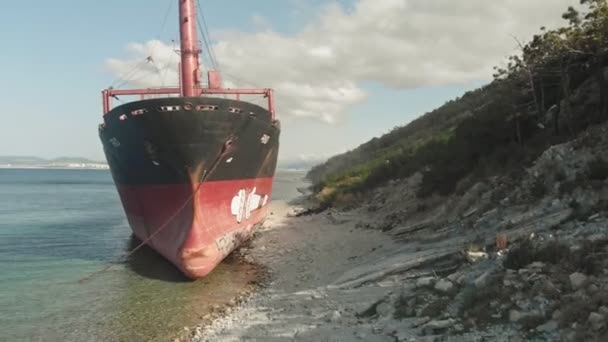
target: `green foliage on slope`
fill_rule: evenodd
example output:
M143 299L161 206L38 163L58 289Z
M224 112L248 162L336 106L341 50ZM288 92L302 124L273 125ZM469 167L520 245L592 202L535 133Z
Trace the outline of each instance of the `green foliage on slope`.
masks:
M580 0L586 9L582 14L570 6L563 16L567 23L564 27L549 31L544 28L527 44L520 43L521 52L509 58L505 68L495 68L494 82L479 89L472 91L413 121L342 155L336 156L313 168L308 174L321 200L329 204L345 194L358 194L393 179L408 177L416 172L423 173L423 181L418 195L424 197L433 194L447 195L454 191L458 182L466 176L473 175L480 178L519 169L532 161L549 145L566 140L590 125L605 120L608 115L608 86L605 78L608 61L608 5L605 0Z

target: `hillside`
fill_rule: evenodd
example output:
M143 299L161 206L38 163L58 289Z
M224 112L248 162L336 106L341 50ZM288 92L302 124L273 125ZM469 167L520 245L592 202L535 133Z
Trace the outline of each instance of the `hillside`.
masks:
M417 196L424 198L434 194L445 196L457 192L462 193L478 180L500 175L510 175L516 177L544 151L552 145L569 141L589 127L604 122L608 117L608 86L606 79L608 36L608 6L604 0L581 0L586 9L583 14L569 7L563 16L566 23L564 27L549 31L543 28L531 41L521 47L520 53L510 57L506 68L496 68L493 82L452 101L406 125L365 143L353 150L334 157L312 169L307 175L325 205L347 205L369 190L393 180L406 178L418 172L422 173L422 183Z
M357 325L368 324L399 341L419 340L444 341L512 340L517 341L607 341L608 337L608 235L608 30L608 3L604 0L580 0L586 9L582 14L570 7L563 15L567 26L551 31L543 30L522 48L518 55L510 57L506 69L496 68L494 82L452 101L409 124L327 161L309 172L320 207L302 212L306 214L320 212L338 227L343 223L351 234L370 231L381 231L404 245L399 253L390 250L390 243L379 246L382 257L363 263L359 270L348 270L339 285L344 292L359 291L358 298L365 298L365 289L399 284L362 311L356 311Z

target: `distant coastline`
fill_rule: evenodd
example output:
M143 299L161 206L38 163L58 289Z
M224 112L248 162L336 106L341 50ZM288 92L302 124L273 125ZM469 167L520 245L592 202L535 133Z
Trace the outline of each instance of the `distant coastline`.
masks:
M0 164L0 169L43 169L47 170L51 169L62 170L109 170L109 166L106 164L84 165L19 165L3 164L5 165Z
M0 169L85 169L102 170L109 169L109 166L104 162L95 161L84 158L72 157L62 157L51 159L46 159L37 157L25 156L0 156Z
M87 169L98 170L109 170L109 165L105 162L76 157L61 157L50 159L28 156L0 156L0 169L76 169L83 170ZM308 172L313 166L317 164L312 161L308 162L288 160L279 163L276 171L285 172Z
M55 164L51 165L24 165L0 164L0 169L68 169L91 170L109 170L109 166L106 164L100 163L98 164L77 164L59 165ZM299 173L306 172L310 169L282 168L277 168L277 172L288 172Z

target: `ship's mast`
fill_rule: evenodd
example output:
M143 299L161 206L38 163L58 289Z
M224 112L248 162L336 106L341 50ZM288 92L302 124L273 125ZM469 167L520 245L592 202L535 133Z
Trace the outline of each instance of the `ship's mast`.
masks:
M179 0L180 42L181 55L180 86L182 96L188 97L201 96L201 90L199 56L201 52L198 45L196 13L196 7L195 0Z
M238 101L241 95L263 95L268 101L268 110L271 114L271 118L275 121L275 115L273 90L269 88L247 89L226 89L222 87L221 76L219 70L211 70L207 72L208 86L203 89L201 85L201 74L199 58L201 52L198 41L197 32L197 25L196 0L179 0L179 5L180 40L181 58L179 70L179 87L146 88L138 89L115 89L111 87L102 91L103 115L109 114L112 110L112 98L119 96L131 96L135 95L143 97L147 95L180 95L186 97L198 97L202 95L235 95Z

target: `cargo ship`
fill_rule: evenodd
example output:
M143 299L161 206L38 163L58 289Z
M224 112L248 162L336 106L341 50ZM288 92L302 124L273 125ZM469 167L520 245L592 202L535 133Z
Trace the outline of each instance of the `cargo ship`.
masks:
M222 88L221 73L217 70L207 70L207 84L203 85L200 63L201 50L197 35L197 5L195 0L174 0L179 2L180 49L179 86L141 89L106 89L102 91L103 122L99 127L99 134L107 161L131 229L136 237L172 263L188 277L194 279L206 276L231 252L249 238L265 219L271 197L279 147L280 124L275 115L273 90L269 88L235 89ZM113 107L113 100L119 97L138 96L134 101ZM258 95L263 101L263 107L244 100Z

